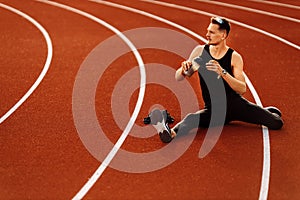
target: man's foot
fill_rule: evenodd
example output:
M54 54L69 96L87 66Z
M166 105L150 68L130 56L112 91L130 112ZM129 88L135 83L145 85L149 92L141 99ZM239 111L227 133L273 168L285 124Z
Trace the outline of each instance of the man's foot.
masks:
M168 114L166 110L162 110L154 109L149 115L150 119L150 123L154 126L158 133L162 142L167 143L171 142L172 140L176 135L176 133L169 128L168 123Z
M280 118L282 115L281 111L277 108L273 106L271 106L263 108L274 114L277 114Z
M176 136L176 132L171 129L167 129L169 130L164 130L161 132L159 132L159 135L162 142L167 143L171 142Z

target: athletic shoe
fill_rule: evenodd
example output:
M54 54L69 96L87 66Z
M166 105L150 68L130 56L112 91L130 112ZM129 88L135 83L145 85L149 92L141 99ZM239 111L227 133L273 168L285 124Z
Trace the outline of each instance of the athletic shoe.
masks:
M263 108L265 109L272 113L277 114L280 118L282 115L281 111L277 108L273 106L271 106Z
M150 123L154 126L158 133L162 142L167 143L171 142L172 138L173 139L171 135L171 131L168 125L168 116L169 116L166 110L162 110L154 109L149 115L150 119Z
M166 112L167 116L167 118L166 122L169 124L174 123L174 118L169 114L167 110L163 111ZM151 124L151 116L150 118L151 112L147 117L143 119L144 124L149 125L147 124Z

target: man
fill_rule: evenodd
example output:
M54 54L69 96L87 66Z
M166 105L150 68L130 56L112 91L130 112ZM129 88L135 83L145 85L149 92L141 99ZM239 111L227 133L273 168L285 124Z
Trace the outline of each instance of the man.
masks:
M254 124L258 124L266 126L271 129L280 129L283 125L280 110L274 107L269 107L263 108L251 103L241 96L246 92L246 87L245 78L243 72L243 60L240 54L226 45L226 39L230 31L230 23L224 18L216 17L212 17L208 27L206 36L208 41L206 45L200 45L194 48L188 60L182 62L180 67L176 72L175 77L177 81L183 80L184 78L192 76L196 72L198 72L202 94L205 105L204 109L197 112L188 114L183 120L170 129L167 123L167 114L162 112L162 120L159 127L159 135L161 140L166 143L170 142L177 134L186 133L194 128L214 126L224 125L232 121L241 121ZM217 115L212 116L212 111L220 113ZM225 116L218 118L218 116Z

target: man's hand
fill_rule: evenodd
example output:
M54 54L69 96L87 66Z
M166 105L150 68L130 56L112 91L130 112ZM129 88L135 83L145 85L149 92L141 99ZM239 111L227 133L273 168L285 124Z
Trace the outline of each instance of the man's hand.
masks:
M214 60L210 60L207 64L206 62L206 66L207 70L216 72L218 75L218 77L219 79L222 74L222 71L223 69L218 62Z
M192 71L191 67L192 69L192 62L188 61L183 61L181 64L182 71L182 75L184 76L188 75L186 76L190 76L192 74L191 69Z
M192 66L192 62L188 61L184 61L181 63L182 71L188 71Z

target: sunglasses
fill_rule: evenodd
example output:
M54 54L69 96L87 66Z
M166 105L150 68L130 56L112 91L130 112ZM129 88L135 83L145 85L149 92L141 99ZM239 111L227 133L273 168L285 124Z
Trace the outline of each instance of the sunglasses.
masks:
M224 23L224 20L222 18L218 17L214 17L213 20L214 20L220 24L220 25Z

